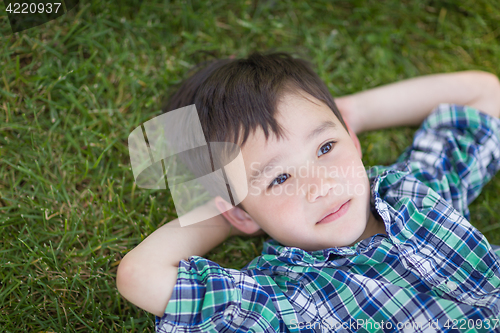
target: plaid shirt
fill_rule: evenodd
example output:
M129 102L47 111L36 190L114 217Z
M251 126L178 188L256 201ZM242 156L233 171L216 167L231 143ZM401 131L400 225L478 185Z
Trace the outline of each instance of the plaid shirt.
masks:
M415 135L413 143L392 166L371 168L368 173L372 186L372 209L384 219L387 235L377 234L361 241L351 247L332 248L310 252L297 248L280 246L274 239L265 243L262 255L251 262L241 271L223 268L214 262L196 256L180 262L176 286L162 318L156 317L156 332L477 332L500 332L500 259L482 234L468 222L469 215L468 206L479 194L482 187L500 169L500 121L469 107L441 104L425 121Z

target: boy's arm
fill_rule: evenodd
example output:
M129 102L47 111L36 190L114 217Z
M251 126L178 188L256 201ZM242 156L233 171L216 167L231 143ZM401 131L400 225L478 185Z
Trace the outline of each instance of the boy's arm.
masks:
M419 125L439 103L467 105L474 107L494 117L498 117L500 113L500 83L497 77L490 73L478 71L464 71L453 73L428 75L410 79L364 91L350 95L336 98L335 101L344 118L356 133L390 127Z
M187 226L181 227L178 219L166 224L152 233L134 249L127 253L120 263L117 273L117 287L122 296L137 306L160 317L162 316L173 291L177 278L179 260L185 260L194 255L203 255L224 241L231 232L237 234L222 215L218 214L216 216L202 222ZM192 212L219 212L211 200L206 204L198 208Z

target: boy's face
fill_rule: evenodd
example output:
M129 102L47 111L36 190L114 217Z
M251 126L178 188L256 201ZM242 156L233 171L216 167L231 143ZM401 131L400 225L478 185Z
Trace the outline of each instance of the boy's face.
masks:
M328 106L305 93L288 94L283 96L279 105L277 120L285 131L285 137L279 141L274 135L269 136L267 143L262 129L250 135L242 150L247 175L248 195L242 202L252 220L272 237L284 245L297 247L310 251L334 247L347 246L376 233L379 227L370 212L370 184L359 153L348 133ZM277 156L278 157L272 165L266 165Z

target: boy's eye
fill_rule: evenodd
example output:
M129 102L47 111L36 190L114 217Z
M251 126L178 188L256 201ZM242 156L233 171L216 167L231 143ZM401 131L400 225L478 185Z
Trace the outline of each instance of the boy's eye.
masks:
M336 141L330 141L321 147L318 153L318 157L329 152L332 148Z
M269 188L270 188L276 185L282 184L285 180L289 178L291 176L288 174L282 174L273 180L269 186Z
M276 185L279 185L285 182L290 176L289 174L281 174L276 178L269 184L268 188L270 188ZM318 153L318 157L329 152L333 147L333 145L337 142L335 141L330 141L321 147Z

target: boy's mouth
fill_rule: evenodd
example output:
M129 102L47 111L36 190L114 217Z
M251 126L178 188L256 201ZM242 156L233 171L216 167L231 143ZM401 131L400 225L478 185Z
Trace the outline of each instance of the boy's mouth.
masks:
M325 224L333 221L339 218L345 214L349 208L351 199L350 201L350 198L349 200L339 206L335 207L326 214L328 215L325 216L319 221L315 224Z

